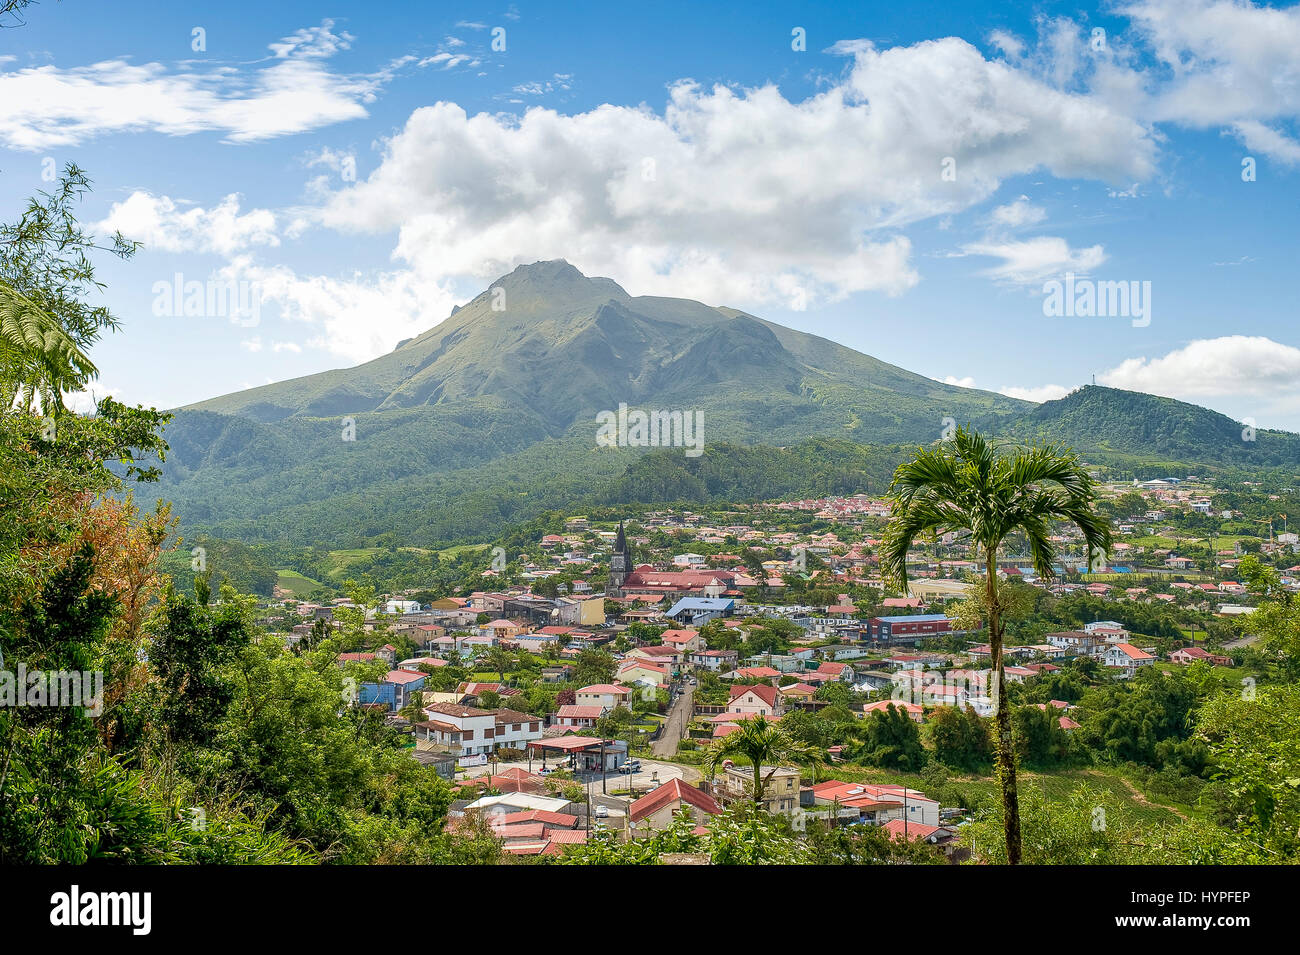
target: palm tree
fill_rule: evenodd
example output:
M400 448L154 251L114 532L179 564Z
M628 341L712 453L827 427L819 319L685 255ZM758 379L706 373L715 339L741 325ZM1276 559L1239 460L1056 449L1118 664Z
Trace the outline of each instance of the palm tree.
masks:
M1010 711L1006 704L1003 646L1005 624L999 599L997 553L1006 538L1015 532L1026 536L1036 574L1051 579L1056 552L1051 539L1051 521L1065 520L1081 530L1089 556L1089 565L1111 546L1109 523L1095 511L1096 486L1074 453L1062 447L1035 445L1005 453L974 430L963 428L936 449L920 449L896 470L888 493L895 503L880 555L882 572L906 592L908 552L916 538L965 528L985 566L985 593L992 665L995 675L996 764L1001 788L1008 863L1015 864L1021 860L1021 839Z
M705 752L703 763L710 777L714 776L726 760L734 756L743 757L751 763L753 770L753 787L752 798L756 807L761 806L766 785L783 762L803 759L816 761L821 759L820 751L795 739L775 722L761 715L756 715L738 720L738 728L715 742ZM765 775L761 772L766 763L773 768Z

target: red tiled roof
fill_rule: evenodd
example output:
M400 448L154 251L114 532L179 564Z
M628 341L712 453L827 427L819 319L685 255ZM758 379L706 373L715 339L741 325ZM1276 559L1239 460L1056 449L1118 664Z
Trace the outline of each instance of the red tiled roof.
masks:
M721 808L711 796L696 788L684 783L679 778L674 778L631 804L628 817L633 821L641 819L676 801L683 801L709 814L721 814Z
M580 705L571 704L558 707L557 718L598 718L604 713L604 708L598 705Z
M889 833L894 839L906 839L913 842L923 840L938 832L947 831L942 827L928 825L896 819L888 822L882 828Z
M661 637L664 642L669 643L686 643L698 636L698 631L690 629L671 629L664 632Z
M384 678L385 682L397 684L406 684L416 682L427 678L425 673L398 669L390 671Z
M778 699L778 689L770 684L758 684L756 685L733 685L730 689L730 700L734 701L751 692L769 706L775 707Z

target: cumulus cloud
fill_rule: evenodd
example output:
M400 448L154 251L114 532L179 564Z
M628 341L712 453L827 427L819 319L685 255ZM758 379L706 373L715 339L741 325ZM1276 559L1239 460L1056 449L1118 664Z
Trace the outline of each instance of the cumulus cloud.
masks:
M1043 236L1021 241L1001 241L987 240L962 246L964 254L998 258L1003 260L983 273L998 282L1017 285L1036 285L1066 272L1087 273L1107 259L1102 245L1079 248L1071 247L1065 239L1058 237Z
M1131 358L1097 377L1100 383L1114 387L1191 400L1210 397L1242 395L1300 400L1300 349L1259 336L1232 335L1213 339L1196 340L1163 356Z
M491 278L523 262L563 256L588 273L613 275L634 293L669 293L740 305L780 304L798 310L867 290L899 295L919 281L902 228L921 219L963 210L991 196L1006 177L1035 170L1114 181L1145 177L1153 168L1155 145L1144 126L1082 95L1063 93L1000 62L991 62L967 42L951 38L882 51L863 41L852 44L853 63L835 85L800 102L787 99L774 85L748 89L677 83L663 112L607 104L574 116L534 107L519 117L467 113L454 103L419 108L386 144L380 165L362 182L336 192L304 220L343 231L398 232L396 257L435 283L456 276ZM955 163L956 179L942 177L945 158Z
M154 196L144 191L135 191L124 202L114 203L109 213L96 228L104 232L121 231L126 238L141 242L146 248L171 252L196 251L231 256L252 246L279 246L275 213L265 209L254 209L241 214L239 194L228 195L217 205L209 209L165 196Z
M1118 13L1128 18L1165 70L1144 106L1154 121L1170 121L1201 128L1224 127L1236 133L1248 147L1285 162L1296 163L1300 147L1295 138L1267 124L1295 122L1300 115L1300 6L1279 9L1242 0L1140 0L1119 6Z
M949 375L942 379L943 383L965 388L977 388L974 378L970 376L959 378L955 376Z
M70 68L47 65L0 72L0 143L15 149L32 150L79 144L103 133L149 130L175 136L215 130L233 142L251 142L305 131L368 115L365 107L392 76L397 63L371 74L349 75L328 70L328 58L349 47L352 39L347 33L334 33L328 19L321 26L305 29L268 46L273 55L249 69L221 66L198 70L192 62L173 69L156 62L138 65L121 58Z
M357 363L391 350L398 341L421 333L444 319L458 301L449 288L422 278L408 270L373 273L356 273L347 277L301 276L288 267L259 265L242 255L217 273L222 280L253 283L262 305L276 305L282 319L307 324L314 330L305 345L322 349ZM274 352L301 350L296 343L281 342L271 345Z
M380 161L366 179L332 190L322 179L308 191L319 205L293 210L287 227L265 210L170 208L151 196L133 197L137 226L160 240L235 254L314 227L396 237L394 271L319 278L261 265L270 288L304 321L317 320L318 342L342 354L369 357L445 315L459 281L491 279L523 262L564 256L588 274L609 274L634 293L667 293L744 306L812 307L864 291L901 294L920 281L905 228L924 219L946 220L993 197L1007 178L1029 174L1102 181L1128 195L1156 172L1158 121L1215 124L1286 159L1298 84L1281 83L1260 100L1254 92L1265 76L1291 78L1299 44L1268 36L1271 28L1288 38L1296 14L1214 0L1142 0L1127 6L1137 30L1092 49L1082 26L1063 19L1041 19L1034 46L1001 31L990 37L993 58L952 36L884 50L865 40L840 41L833 49L851 59L840 76L804 100L791 100L773 84L752 88L676 83L661 110L605 104L572 116L536 106L520 115L469 114L452 102L418 108L383 146ZM104 128L223 129L232 140L291 132L284 115L311 125L359 114L388 76L349 77L327 71L329 57L352 40L326 26L274 43L269 67L202 75L118 64L147 73L117 98L134 103L132 117L73 110L69 71L0 73L0 103L32 100L7 94L4 82L53 82L59 91L49 115L0 105L0 139L31 146L49 136L78 136ZM1066 271L1086 273L1107 259L1103 246L1074 247L1060 237L1014 238L1009 232L1043 222L1046 212L1023 196L992 209L989 234L959 251L999 260L986 274L999 283L1035 284ZM1200 90L1227 72L1235 85L1234 104L1194 107ZM469 55L453 37L422 63L437 68ZM224 216L204 241L181 217L214 215ZM1136 65L1138 41L1154 48L1160 69ZM306 113L273 97L285 91L312 98ZM306 86L289 82L289 68L302 72ZM317 163L333 167L340 159L322 152ZM370 322L360 303L384 319ZM540 81L521 92L547 92ZM363 330L345 328L350 315Z

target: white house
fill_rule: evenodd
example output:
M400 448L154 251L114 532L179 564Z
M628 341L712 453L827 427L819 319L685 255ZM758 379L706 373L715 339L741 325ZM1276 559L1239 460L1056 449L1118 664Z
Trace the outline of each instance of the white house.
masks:
M1104 665L1113 668L1122 669L1124 677L1131 678L1140 667L1152 665L1156 659L1153 655L1126 643L1117 643L1107 647L1102 658Z
M627 703L630 693L627 687L613 684L595 684L578 689L575 693L575 704L580 705L591 705L600 706L606 712L617 706Z
M463 756L489 753L494 749L495 717L494 712L451 703L436 703L423 708L428 720L414 725L413 729L417 739L428 740L449 748Z
M461 756L488 754L501 747L524 749L528 742L543 738L540 717L507 709L485 710L453 703L435 703L423 709L429 720L415 724L414 731L418 739L429 740L458 751Z
M557 712L556 719L556 725L578 728L593 728L597 720L605 714L605 708L598 705L584 705L571 704L560 706Z
M736 714L771 716L776 715L780 706L780 694L776 687L769 684L747 686L732 686L730 690L731 697L726 712Z
M1046 635L1048 642L1053 646L1064 649L1068 652L1078 655L1098 655L1106 646L1104 639L1099 635L1082 631L1065 631Z
M710 649L697 651L690 654L687 659L691 666L717 673L734 668L738 660L738 653L734 650L723 651Z
M514 710L503 708L493 711L495 722L494 744L496 748L526 749L528 743L542 738L542 727L540 717Z
M697 630L689 629L671 629L664 632L661 637L663 645L674 648L679 654L684 655L704 648L704 642Z

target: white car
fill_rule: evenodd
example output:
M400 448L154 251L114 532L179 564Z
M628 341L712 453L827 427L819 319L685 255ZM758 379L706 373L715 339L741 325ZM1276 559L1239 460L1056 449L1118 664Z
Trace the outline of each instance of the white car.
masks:
M595 816L599 818L605 818L609 816L609 810L607 806L601 805L597 805L595 808Z

